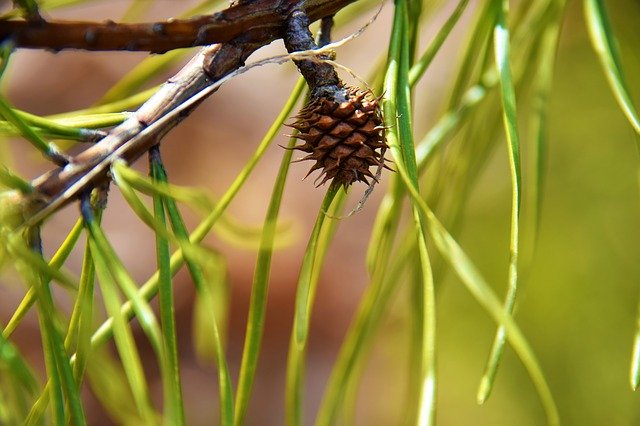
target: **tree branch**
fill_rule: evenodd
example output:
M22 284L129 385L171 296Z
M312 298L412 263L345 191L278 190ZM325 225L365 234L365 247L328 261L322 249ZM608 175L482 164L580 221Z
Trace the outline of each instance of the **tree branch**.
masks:
M162 137L189 115L200 103L195 104L178 114L164 119L193 96L229 73L242 66L246 58L261 45L231 42L206 47L165 84L127 120L110 131L108 135L97 143L71 159L70 163L63 167L59 167L36 178L32 183L34 191L27 196L31 199L30 212L26 221L27 226L38 223L67 203L74 200L80 195L108 179L108 172L113 160L120 159L130 163L136 160L153 146L159 143Z
M17 48L50 49L54 51L65 49L79 49L97 51L114 50L143 51L162 53L173 49L222 43L241 38L247 43L263 43L282 37L282 28L291 10L295 8L303 10L312 22L316 20L333 14L355 0L254 0L241 2L225 10L209 15L180 20L172 19L162 22L129 24L107 21L102 23L84 22L32 20L0 21L0 42L11 39Z
M286 34L289 17L293 11L308 10L312 12L312 20L330 16L354 0L309 0L305 1L275 0L268 2L257 0L240 3L227 11L236 8L263 5L270 2L279 23L269 26L259 25L246 29L242 34L227 42L205 47L196 56L165 84L127 120L110 131L106 137L71 159L68 165L54 169L32 181L33 192L25 195L27 208L23 225L32 226L40 222L64 205L76 199L82 194L108 180L108 171L115 158L131 163L160 141L163 136L193 111L209 93L200 97L198 101L176 114L175 110L194 96L243 65L248 56L257 49ZM258 9L242 9L254 13ZM282 10L283 5L289 7L286 12ZM239 19L246 24L247 20Z

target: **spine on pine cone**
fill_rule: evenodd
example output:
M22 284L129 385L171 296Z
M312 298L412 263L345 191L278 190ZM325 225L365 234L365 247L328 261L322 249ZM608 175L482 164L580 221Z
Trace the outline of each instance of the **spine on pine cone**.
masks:
M330 180L346 187L359 180L369 185L369 178L378 181L371 168L384 168L384 154L387 148L385 141L385 130L379 102L370 92L345 86L340 80L333 66L329 63L309 60L299 60L295 63L311 89L309 101L296 117L296 121L291 126L300 132L295 136L304 143L293 148L309 154L297 161L311 160L316 162L306 176L317 170L321 170L319 180L321 185ZM308 27L309 21L303 12L296 11L290 16L284 39L288 51L311 50L317 48Z

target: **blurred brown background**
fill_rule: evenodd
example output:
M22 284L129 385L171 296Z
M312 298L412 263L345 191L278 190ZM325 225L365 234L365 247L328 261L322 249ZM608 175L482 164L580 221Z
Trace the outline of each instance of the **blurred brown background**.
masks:
M525 291L521 297L517 319L539 357L566 425L628 425L640 423L640 401L629 389L628 372L637 305L640 270L640 205L638 197L638 161L633 132L616 105L587 39L580 4L573 2L568 11L554 78L548 163L539 247ZM172 182L206 188L216 196L222 194L249 157L288 96L297 77L293 65L261 67L232 80L167 137L161 148ZM508 348L492 398L482 407L475 405L475 394L493 336L494 325L465 289L450 277L438 288L439 397L438 420L441 425L539 425L545 421L537 396L520 362ZM307 171L307 164L294 164L282 206L282 219L295 222L298 238L294 245L276 253L273 263L266 331L248 421L249 425L278 425L283 423L285 368L297 278L303 251L324 191L301 179ZM323 273L314 310L308 359L307 416L311 423L341 342L368 280L363 261L375 212L385 187L382 183L361 213L341 222ZM88 107L146 55L134 53L109 53L20 51L12 58L6 91L14 105L37 114L50 114ZM504 143L472 193L460 242L500 294L506 281L509 222L510 185ZM386 320L366 371L358 407L358 425L397 425L406 389L409 293L401 292ZM193 292L188 276L180 272L175 281L182 368L189 425L212 424L216 421L216 379L213 367L198 365L192 350L191 327ZM137 281L144 282L156 268L152 235L130 211L114 187L105 219L105 230ZM233 377L238 372L256 252L238 249L213 236L207 242L226 254L231 288L228 355ZM461 35L457 30L417 89L416 126L419 133L432 126L452 81ZM240 220L260 227L283 150L274 144L229 209ZM640 100L639 53L640 7L637 2L608 1L636 101ZM392 8L390 2L366 34L338 50L338 60L363 76L386 50ZM95 2L52 14L66 19L118 20L129 3L124 1ZM54 250L77 218L77 207L72 205L49 221L44 237L47 252ZM48 167L21 143L12 143L9 148L16 168L31 178ZM34 363L40 357L36 319L33 315L14 338ZM0 317L4 323L23 295L23 288L8 283L0 287ZM163 19L180 13L196 2L159 0L144 20ZM453 7L453 3L426 20L424 45ZM96 404L90 404L90 424L109 424ZM285 50L279 41L259 51L256 58L281 53ZM336 38L347 36L370 18L366 16L335 33ZM348 205L354 205L363 188L355 187ZM79 271L79 251L69 266ZM161 383L154 382L159 401ZM136 166L146 172L145 160ZM276 142L286 144L284 135Z

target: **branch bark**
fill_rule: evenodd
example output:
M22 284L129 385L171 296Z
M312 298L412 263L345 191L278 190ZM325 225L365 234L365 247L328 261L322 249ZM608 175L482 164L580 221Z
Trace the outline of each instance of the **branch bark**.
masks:
M356 0L271 0L255 0L241 3L220 13L227 17L238 16L240 23L226 23L232 27L237 26L244 29L238 36L226 42L203 48L192 60L167 82L125 122L111 130L108 135L97 143L71 159L70 163L63 167L59 167L35 179L32 183L34 191L28 195L27 210L24 225L32 226L40 222L64 205L109 179L108 170L114 160L119 159L131 163L159 142L163 136L193 111L202 100L174 116L169 114L195 95L243 65L248 56L259 48L284 35L289 17L294 11L308 11L311 21L333 15L337 10ZM268 17L267 22L255 21L258 16ZM249 16L234 15L243 9ZM267 12L266 3L271 4L271 11ZM234 14L228 14L232 8Z
M54 51L65 49L79 49L97 51L113 50L142 51L162 53L173 49L222 43L241 38L247 43L260 43L277 38L281 38L283 25L292 9L296 8L304 11L312 22L316 20L333 14L355 0L255 0L240 2L225 10L209 15L180 20L172 19L163 22L128 24L109 21L100 23L90 22L30 20L0 21L0 42L11 39L18 48L50 49Z

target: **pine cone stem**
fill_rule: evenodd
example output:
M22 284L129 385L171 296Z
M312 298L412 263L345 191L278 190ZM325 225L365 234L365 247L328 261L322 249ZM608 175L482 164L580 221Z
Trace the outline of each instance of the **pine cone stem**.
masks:
M329 88L334 90L341 86L340 80L333 66L324 62L318 62L311 60L297 60L295 63L311 89L311 97L313 98L318 96ZM292 52L317 49L317 46L309 29L309 19L305 13L299 9L291 13L287 22L283 38L285 46L290 53Z

